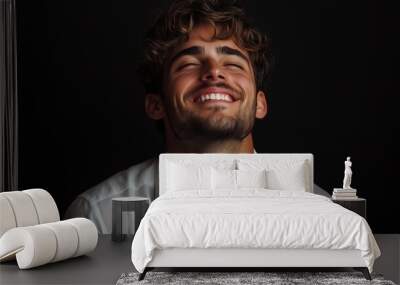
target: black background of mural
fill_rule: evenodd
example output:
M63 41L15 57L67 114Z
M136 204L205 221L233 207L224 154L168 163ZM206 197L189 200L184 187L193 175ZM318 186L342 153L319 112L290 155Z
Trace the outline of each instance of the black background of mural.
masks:
M398 118L399 72L398 15L393 6L372 1L245 1L248 11L258 26L270 36L277 63L268 91L269 113L266 119L257 123L254 133L256 151L268 153L313 153L315 157L315 182L329 192L342 184L345 156L350 155L353 161L353 186L358 188L359 195L368 199L368 220L373 230L379 233L400 233L400 224L391 219L398 210L398 200L399 130ZM135 69L142 53L142 40L145 28L167 1L17 1L19 58L20 146L20 188L41 187L51 191L62 213L76 195L115 173L137 163L152 157L163 151L162 141L153 124L145 115L143 108L143 90L135 74Z

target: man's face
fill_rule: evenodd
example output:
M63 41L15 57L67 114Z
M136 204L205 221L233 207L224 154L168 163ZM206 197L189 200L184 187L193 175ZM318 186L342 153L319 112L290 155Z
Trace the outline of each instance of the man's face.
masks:
M184 140L198 139L209 140L222 140L227 139L242 140L252 131L256 114L256 99L257 93L253 69L247 52L237 46L232 39L222 40L212 40L214 33L214 28L209 25L200 25L191 32L188 40L176 48L167 61L164 73L164 102L167 119L167 123L177 139Z

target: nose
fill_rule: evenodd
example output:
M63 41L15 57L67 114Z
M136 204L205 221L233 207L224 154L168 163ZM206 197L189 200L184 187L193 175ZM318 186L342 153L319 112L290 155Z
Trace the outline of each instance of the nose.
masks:
M201 76L201 80L204 82L214 82L223 81L225 80L225 76L223 71L219 64L217 62L213 61L209 61L208 63L204 65L204 69L202 74Z

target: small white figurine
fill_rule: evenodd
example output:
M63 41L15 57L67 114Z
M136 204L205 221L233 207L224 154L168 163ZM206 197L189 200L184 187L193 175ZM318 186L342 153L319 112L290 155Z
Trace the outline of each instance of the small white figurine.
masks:
M350 185L351 185L352 175L352 171L351 166L352 168L352 162L350 161L350 157L347 157L347 160L344 162L345 166L344 176L343 185L343 189L352 189Z

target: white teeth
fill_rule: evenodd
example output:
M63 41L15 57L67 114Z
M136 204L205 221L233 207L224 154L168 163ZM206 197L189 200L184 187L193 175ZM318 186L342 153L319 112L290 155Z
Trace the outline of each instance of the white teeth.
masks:
M229 95L217 93L209 93L211 94L202 95L199 99L199 101L204 102L208 100L219 100L223 101L232 102L233 101L231 97Z

